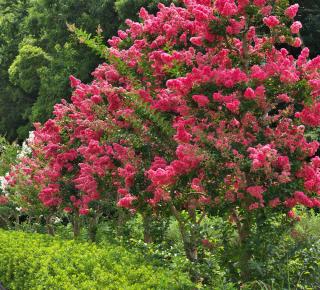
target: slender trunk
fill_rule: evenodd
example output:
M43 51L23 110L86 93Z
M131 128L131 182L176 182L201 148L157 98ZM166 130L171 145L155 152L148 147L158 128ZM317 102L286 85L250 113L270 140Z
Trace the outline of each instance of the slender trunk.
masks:
M196 217L196 213L195 209L190 209L188 213L192 222L192 225L190 231L189 251L189 254L191 258L190 260L196 262L200 261L199 260L198 246L199 242L199 234L197 222Z
M144 238L144 242L147 243L152 243L153 241L151 229L152 217L152 215L148 213L147 213L143 215L143 222Z
M49 214L48 217L47 215L45 219L46 223L47 233L52 236L56 235L55 234L54 229L51 223L51 217Z
M198 234L196 219L196 215L195 211L189 211L189 215L192 221L191 229L187 231L185 224L182 217L173 204L171 207L172 212L176 219L178 223L179 229L182 239L186 256L191 263L196 264L200 262L198 250L199 232ZM201 274L197 271L197 267L191 267L189 273L190 277L193 282L197 283L201 281Z
M73 223L72 221L73 227L73 231L74 239L78 239L80 236L80 217L78 213L75 213L73 217Z
M4 217L0 215L0 220L3 222L0 222L0 227L3 228L7 229L9 226L9 221L6 221L8 220Z
M250 237L250 235L251 223L249 219L245 219L242 223L241 227L239 229L239 240L241 252L240 255L239 266L240 264L241 278L242 282L246 282L250 280L251 274L250 264L252 257L252 253L248 241Z
M118 235L118 236L123 237L125 233L124 231L124 227L126 223L126 218L125 213L123 209L119 208L118 210L117 225L116 231Z
M92 216L94 217L89 217L89 223L88 228L89 238L91 242L96 242L97 228L98 230L97 224L98 226L98 221L99 217L96 215Z
M20 216L17 212L17 214L15 214L15 228L16 230L20 228Z

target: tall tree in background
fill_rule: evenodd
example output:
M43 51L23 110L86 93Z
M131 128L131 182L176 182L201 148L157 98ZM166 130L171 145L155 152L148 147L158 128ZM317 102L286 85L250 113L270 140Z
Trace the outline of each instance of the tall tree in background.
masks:
M29 95L24 93L20 88L13 85L9 80L8 70L16 55L19 48L19 44L23 37L21 33L24 19L26 18L28 9L30 6L30 0L0 0L0 133L5 135L11 140L16 137L16 131L23 123L23 117L25 110L31 103Z
M298 15L299 20L303 23L303 28L301 32L305 45L310 48L312 58L313 57L320 53L320 41L319 43L320 35L320 2L313 0L300 0L298 1L290 1L293 2L298 2L301 8Z
M97 56L84 46L80 46L70 35L67 29L66 23L73 23L94 34L99 24L104 37L108 38L115 33L119 24L118 18L114 8L115 0L66 1L56 0L39 0L35 1L25 0L0 0L0 134L4 135L11 140L25 138L32 127L32 123L36 121L44 121L49 118L52 105L69 96L68 79L69 75L73 74L87 81L91 79L90 73L100 60Z

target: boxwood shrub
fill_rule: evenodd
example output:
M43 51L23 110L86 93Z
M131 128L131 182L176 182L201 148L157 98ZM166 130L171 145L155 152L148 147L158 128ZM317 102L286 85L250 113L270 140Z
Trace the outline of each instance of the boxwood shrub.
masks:
M18 289L65 289L69 290L78 289L140 289L195 289L186 274L157 267L144 260L142 255L130 253L122 247L108 244L103 246L60 239L38 234L28 234L21 232L12 232L0 230L0 280L6 288L11 290Z

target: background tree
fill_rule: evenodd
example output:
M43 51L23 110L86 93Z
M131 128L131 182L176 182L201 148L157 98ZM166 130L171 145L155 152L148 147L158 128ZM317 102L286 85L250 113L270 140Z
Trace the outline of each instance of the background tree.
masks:
M30 0L13 0L1 0L0 3L0 134L5 136L11 140L17 139L17 129L25 124L25 117L26 110L30 105L30 96L24 93L21 88L14 86L9 80L8 70L17 55L20 42L24 39L23 30L24 20L27 16L30 5Z
M320 37L320 4L318 1L306 0L300 0L296 1L301 7L298 14L298 19L303 23L303 27L301 31L301 34L305 45L310 48L311 56L314 57L320 52L320 44L318 40ZM295 1L290 1L293 2Z

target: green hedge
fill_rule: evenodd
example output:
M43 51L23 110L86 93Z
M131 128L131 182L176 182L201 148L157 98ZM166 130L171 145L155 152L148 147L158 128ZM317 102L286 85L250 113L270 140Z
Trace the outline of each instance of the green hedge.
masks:
M143 260L143 256L130 253L120 246L109 245L103 246L59 239L39 234L28 234L20 232L9 232L0 230L0 280L9 290L20 289L65 289L69 290L76 289L94 290L101 289L193 289L192 284L185 274L171 271L162 268L158 268Z

